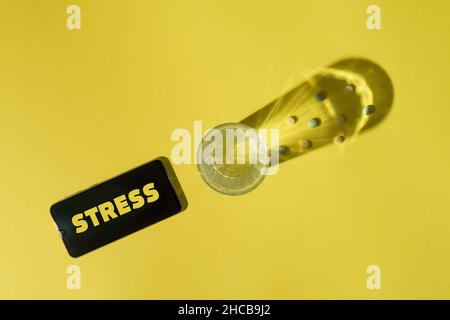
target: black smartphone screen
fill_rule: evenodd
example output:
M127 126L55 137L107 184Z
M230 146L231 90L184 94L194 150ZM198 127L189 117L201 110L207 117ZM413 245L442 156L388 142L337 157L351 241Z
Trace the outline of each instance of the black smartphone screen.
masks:
M169 217L182 211L187 207L186 199L168 159L164 158L159 158L141 166L69 197L51 206L51 214L69 254L73 257L77 257Z

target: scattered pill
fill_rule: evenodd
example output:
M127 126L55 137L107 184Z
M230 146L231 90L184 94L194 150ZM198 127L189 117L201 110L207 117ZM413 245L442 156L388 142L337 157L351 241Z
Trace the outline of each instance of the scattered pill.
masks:
M327 97L327 93L324 91L319 91L316 95L315 97L316 101L320 102L325 100Z
M300 143L301 147L305 149L308 149L312 147L312 142L309 140L301 140Z
M296 116L292 116L287 119L287 122L289 125L293 125L298 121L298 117Z
M355 85L351 84L349 84L345 86L345 89L344 89L346 93L351 93L355 91L356 89Z
M346 117L343 115L338 115L336 118L337 123L341 124L345 122L346 121Z
M283 155L288 153L289 152L289 148L286 146L279 146L279 154Z
M318 118L313 118L308 121L308 125L310 128L314 128L318 127L321 123L321 120Z
M336 144L340 144L344 142L345 138L344 136L336 136L334 137L334 141Z
M369 115L373 114L375 111L375 106L371 105L367 105L369 106L364 107L363 111L364 115L368 116Z

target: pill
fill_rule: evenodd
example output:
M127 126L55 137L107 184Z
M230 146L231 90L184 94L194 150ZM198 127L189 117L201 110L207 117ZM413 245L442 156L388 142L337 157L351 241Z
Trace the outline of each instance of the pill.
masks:
M336 136L334 137L334 141L336 144L340 144L344 142L345 138L344 136Z
M316 95L315 97L316 101L320 102L325 100L327 97L327 93L324 91L319 91Z
M336 122L340 124L344 123L346 121L346 117L343 115L338 115L336 118Z
M305 149L308 149L312 147L312 141L308 140L301 140L300 143L301 147Z
M371 105L367 105L369 106L364 107L363 112L363 114L367 116L373 114L375 111L375 106Z
M346 93L351 93L355 91L356 87L352 84L347 84L349 85L346 85L344 89Z
M293 125L298 121L298 117L296 116L292 116L287 119L287 122L289 125Z
M308 121L308 125L310 128L314 128L318 127L321 123L321 119L317 118L313 118Z
M283 155L288 153L289 152L289 148L286 146L279 146L279 154Z

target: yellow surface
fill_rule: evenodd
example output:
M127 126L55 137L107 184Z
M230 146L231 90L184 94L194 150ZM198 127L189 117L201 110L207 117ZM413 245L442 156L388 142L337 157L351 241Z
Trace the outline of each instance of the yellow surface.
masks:
M450 125L449 0L376 0L382 11L382 31L368 31L366 9L372 2L360 0L224 1L125 1L115 0L33 1L0 1L0 42L0 169L0 298L291 298L450 298L450 214L449 201ZM282 164L279 174L268 178L252 194L229 198L213 191L202 181L194 165L174 166L190 204L185 212L80 258L70 259L56 231L48 211L51 204L66 196L171 151L170 133L177 127L192 129L194 120L203 120L205 128L242 119L302 81L308 72L352 56L364 57L379 63L390 74L395 88L393 108L384 122L344 148L331 146ZM73 3L81 6L82 30L66 29L66 7ZM366 266L379 265L382 271L382 289L371 291L366 288ZM66 289L66 268L73 263L81 267L82 290Z

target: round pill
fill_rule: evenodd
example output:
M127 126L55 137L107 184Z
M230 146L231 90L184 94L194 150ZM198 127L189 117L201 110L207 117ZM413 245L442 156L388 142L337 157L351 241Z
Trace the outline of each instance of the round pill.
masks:
M278 151L279 149L279 154L283 155L288 153L289 152L289 148L286 146L279 146Z
M344 142L345 138L344 136L336 136L334 137L334 141L336 144L340 144Z
M338 115L336 118L336 122L340 124L344 123L346 121L346 117L343 115Z
M369 115L373 114L375 111L375 106L371 105L367 105L369 106L364 107L363 111L364 115L368 116Z
M301 140L300 143L301 147L305 149L308 149L312 147L312 142L309 140Z
M321 123L321 120L318 118L313 118L308 121L308 125L310 128L314 128L318 127Z
M351 93L355 91L356 87L352 84L347 84L349 85L346 85L344 89L346 93Z
M292 116L287 119L287 123L290 125L294 125L298 120L297 116Z
M324 101L327 97L327 93L324 91L319 91L315 96L315 100L319 102Z

